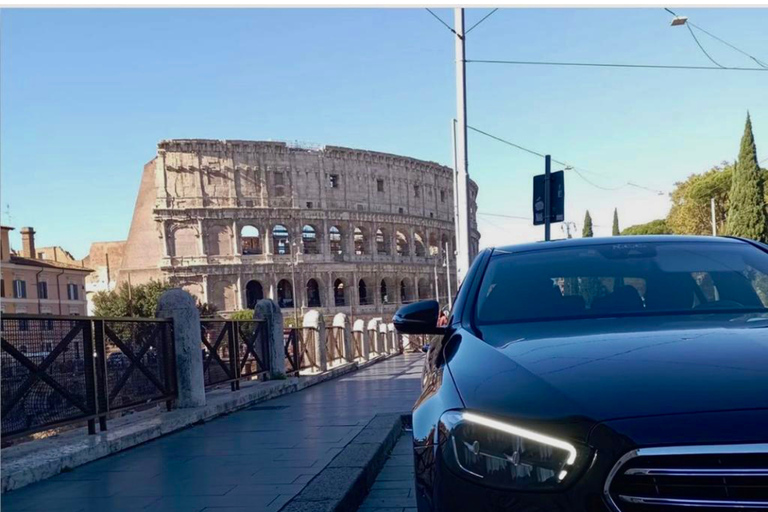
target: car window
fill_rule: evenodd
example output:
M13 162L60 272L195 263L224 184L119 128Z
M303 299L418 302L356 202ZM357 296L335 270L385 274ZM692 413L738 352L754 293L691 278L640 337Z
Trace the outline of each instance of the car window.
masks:
M768 254L746 244L730 243L674 242L648 242L628 244L618 243L583 247L555 248L494 256L489 264L480 289L476 307L477 324L628 314L653 314L675 312L713 311L768 308Z

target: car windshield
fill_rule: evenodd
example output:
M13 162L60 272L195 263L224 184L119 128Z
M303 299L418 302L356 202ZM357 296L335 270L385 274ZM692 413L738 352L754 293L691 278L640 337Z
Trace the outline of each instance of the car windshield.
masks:
M671 313L732 311L737 309L768 310L768 254L745 243L661 242L619 243L563 248L547 248L519 253L499 253L491 259L478 294L475 319L477 325L556 319Z

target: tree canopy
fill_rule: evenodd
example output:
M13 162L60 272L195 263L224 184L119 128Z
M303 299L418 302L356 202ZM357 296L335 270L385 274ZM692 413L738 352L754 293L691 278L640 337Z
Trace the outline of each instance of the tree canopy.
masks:
M665 219L658 219L644 224L634 225L624 229L621 233L621 235L649 235L668 234L672 234L672 231L669 227Z
M582 237L593 237L593 232L592 219L588 209L585 215L583 230L582 233Z
M765 204L765 177L758 164L751 120L748 114L740 148L739 156L733 171L733 176L729 196L730 200L726 228L727 234L763 241L768 241L768 229Z
M93 298L94 306L94 315L102 317L133 317L154 318L158 300L162 293L172 288L170 284L162 281L150 280L148 283L130 286L125 282L115 290L107 292L97 292ZM216 308L208 304L197 303L201 316L213 316L216 312Z
M716 225L719 233L723 232L726 221L729 205L729 196L734 166L725 161L720 166L716 166L702 174L694 174L690 176L683 182L677 182L671 196L672 205L667 218L667 224L674 234L711 235L711 199L715 198L715 211Z

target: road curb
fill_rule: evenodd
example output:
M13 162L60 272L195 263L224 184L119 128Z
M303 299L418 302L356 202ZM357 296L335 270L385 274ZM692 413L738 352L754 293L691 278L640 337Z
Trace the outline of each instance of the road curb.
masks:
M354 512L361 505L404 429L410 422L410 414L385 414L374 417L352 441L319 473L308 483L302 491L281 508L279 512Z

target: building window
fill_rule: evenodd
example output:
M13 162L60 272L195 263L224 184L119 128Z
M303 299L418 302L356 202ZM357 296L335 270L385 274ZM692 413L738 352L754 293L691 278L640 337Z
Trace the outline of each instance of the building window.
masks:
M382 179L377 179L377 192L384 192L384 180Z
M5 297L5 288L4 279L0 279L0 297Z
M313 208L313 202L309 201L310 202L306 202L306 208L311 209Z
M328 177L328 184L329 188L339 188L339 175L337 174L329 174Z
M47 282L43 281L39 282L38 283L38 298L41 299L48 299L48 293Z
M440 192L440 198L441 202L445 202L445 192L446 191L442 190Z
M78 300L78 290L77 285L72 283L68 283L67 286L67 292L68 300Z
M26 282L23 280L19 280L17 279L13 281L13 297L16 298L22 298L22 299L27 297L26 290Z
M420 196L420 186L418 185L414 185L414 197L419 198Z
M399 214L403 214L404 212L404 210L401 206L398 210Z

